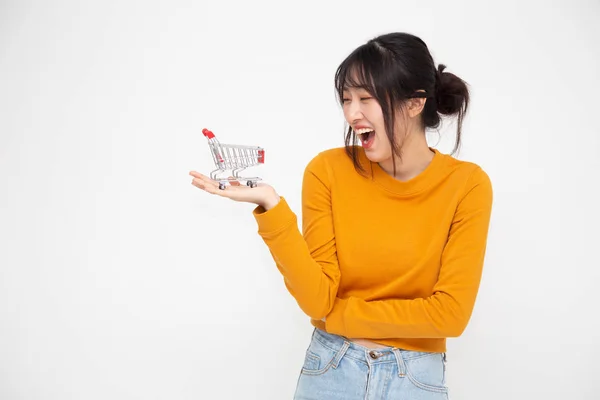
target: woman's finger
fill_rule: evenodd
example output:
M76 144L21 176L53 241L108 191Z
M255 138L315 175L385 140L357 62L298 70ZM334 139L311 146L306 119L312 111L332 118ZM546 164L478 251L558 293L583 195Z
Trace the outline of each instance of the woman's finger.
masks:
M199 181L203 182L210 185L217 185L217 182L209 177L194 171L191 171L190 174L192 176Z
M206 186L206 185L201 179L197 178L193 178L191 184L199 188L204 190Z
M206 177L202 174L196 171L190 171L189 174L190 175L195 178L198 178L201 179Z
M220 182L212 179L202 174L195 171L190 171L190 175L199 180L206 183L207 185L211 185L213 186L218 187ZM229 175L228 180L231 186L239 186L241 185L239 181L235 180L234 176L230 176Z
M193 178L192 183L193 185L210 193L216 193L216 191L220 189L218 189L218 184L211 180L207 179L197 178Z
M195 171L191 171L189 175L193 176L192 183L195 186L211 194L212 194L238 201L246 197L243 191L249 188L242 184L232 176L231 176L226 180L229 181L229 185L226 185L224 189L219 188L220 184L221 183Z
M190 175L194 177L201 178L206 178L210 179L209 177L203 174L193 170L189 172L189 176Z
M220 182L212 179L202 174L195 171L190 171L190 175L199 180L207 184L207 185L211 185L217 187L219 186ZM233 186L241 186L241 183L232 176L229 176L227 180L228 180L230 185Z
M209 177L195 171L192 171L188 174L195 178L197 178L203 180L213 180L209 178Z
M239 191L245 189L245 187L242 187L240 183L236 181L230 185L226 186L225 189L220 189L217 181L208 179L207 180L205 176L204 179L200 178L195 178L192 180L192 184L197 187L209 193L228 198L235 200L239 195Z
M213 186L217 187L218 186L218 182L206 176L199 173L190 173L194 178L195 181L201 183L199 182L203 183L208 186Z

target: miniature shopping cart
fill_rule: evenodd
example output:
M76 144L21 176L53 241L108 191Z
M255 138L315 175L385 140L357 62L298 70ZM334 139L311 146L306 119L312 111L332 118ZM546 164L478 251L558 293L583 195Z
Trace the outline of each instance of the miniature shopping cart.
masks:
M207 137L215 165L218 168L210 173L210 178L219 181L219 189L223 190L228 182L233 181L246 181L248 186L254 188L261 179L260 177L243 177L238 174L248 167L256 166L260 164L264 164L264 149L257 146L251 146L222 144L218 141L213 133L206 128L202 130L205 137ZM227 170L231 170L233 178L222 178L217 175Z

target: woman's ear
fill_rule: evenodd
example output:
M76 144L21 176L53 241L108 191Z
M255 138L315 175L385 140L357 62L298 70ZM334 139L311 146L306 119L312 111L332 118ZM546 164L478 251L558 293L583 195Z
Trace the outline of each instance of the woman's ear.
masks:
M407 106L407 110L409 114L410 117L413 118L419 115L422 111L424 107L425 103L427 99L425 98L412 98L408 100Z

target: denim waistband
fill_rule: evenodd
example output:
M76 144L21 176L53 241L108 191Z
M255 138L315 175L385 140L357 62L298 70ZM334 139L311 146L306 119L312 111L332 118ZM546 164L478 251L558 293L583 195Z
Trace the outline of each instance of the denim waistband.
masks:
M332 350L337 351L343 348L347 347L344 352L346 356L370 363L378 363L394 361L400 362L399 357L403 360L408 360L425 356L433 353L393 348L395 347L388 347L372 349L353 342L349 339L342 336L328 333L318 328L314 328L313 339L317 340Z

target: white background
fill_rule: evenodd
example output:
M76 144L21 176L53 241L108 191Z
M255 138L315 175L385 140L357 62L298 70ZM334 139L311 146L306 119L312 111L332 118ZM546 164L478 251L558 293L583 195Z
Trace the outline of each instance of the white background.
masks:
M257 171L285 197L299 216L302 172L308 161L322 150L343 145L343 117L334 97L333 74L344 57L369 38L392 30L418 34L429 46L435 59L469 82L473 101L465 126L464 145L457 157L478 163L489 173L495 188L495 202L484 275L475 311L465 334L448 342L448 382L452 399L598 399L600 338L598 302L600 218L600 131L598 121L600 82L600 3L596 1L426 1L296 1L162 1L4 1L0 1L0 400L132 399L291 399L312 328L287 291L251 216L252 206L211 196L190 185L189 169L207 172L214 168L202 128L212 129L224 143L259 145L266 149L266 164ZM433 146L449 153L454 140L452 124L429 136Z

